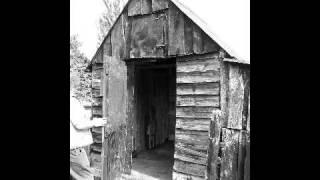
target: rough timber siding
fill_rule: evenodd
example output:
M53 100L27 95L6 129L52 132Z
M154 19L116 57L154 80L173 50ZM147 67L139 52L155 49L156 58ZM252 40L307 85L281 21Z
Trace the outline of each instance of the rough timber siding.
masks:
M233 63L222 62L221 65L221 111L217 111L213 113L212 120L210 126L210 143L208 151L209 158L208 171L208 179L211 180L250 180L250 68L248 65L244 65Z
M220 65L217 54L207 54L209 55L194 56L179 58L177 60L177 85L176 108L176 126L174 164L174 170L173 179L188 179L188 177L192 179L203 179L206 177L207 167L207 155L210 119L212 110L220 108L219 87L219 79Z

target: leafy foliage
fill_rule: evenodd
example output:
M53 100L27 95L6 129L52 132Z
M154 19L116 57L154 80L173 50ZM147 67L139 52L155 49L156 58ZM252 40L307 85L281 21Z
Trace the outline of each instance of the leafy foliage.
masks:
M122 8L124 5L128 0L103 0L103 1L105 5L106 9L103 13L99 19L99 27L98 42L98 46L100 45L106 35L121 12Z
M91 73L85 72L85 70L89 62L89 59L78 49L81 47L81 43L78 40L78 39L77 35L74 35L70 36L70 75L71 77L74 73L80 76L80 85L75 92L76 98L83 102L91 102Z

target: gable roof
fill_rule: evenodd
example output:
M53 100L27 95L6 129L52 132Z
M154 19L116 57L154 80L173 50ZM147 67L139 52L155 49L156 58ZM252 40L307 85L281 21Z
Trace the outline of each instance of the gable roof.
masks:
M230 56L234 58L233 62L243 63L246 64L250 64L250 0L182 0L167 0L172 2L208 35L212 39L222 47ZM115 24L114 23L105 37L91 61L95 59L96 56L100 50L106 38L113 28ZM118 16L115 22L117 21L131 0L128 0L121 12Z

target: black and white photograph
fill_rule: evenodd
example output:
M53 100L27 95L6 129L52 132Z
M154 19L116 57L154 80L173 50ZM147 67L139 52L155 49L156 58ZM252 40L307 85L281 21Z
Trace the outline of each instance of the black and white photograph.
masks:
M250 0L70 0L70 180L250 180Z

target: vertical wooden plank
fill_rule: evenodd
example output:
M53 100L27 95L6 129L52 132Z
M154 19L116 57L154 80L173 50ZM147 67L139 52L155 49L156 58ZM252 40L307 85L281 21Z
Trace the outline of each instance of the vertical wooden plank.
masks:
M152 4L151 0L141 0L141 14L148 14L152 13Z
M220 147L220 143L221 125L221 120L222 114L220 110L217 110L213 111L211 120L210 125L210 132L209 130L210 137L210 141L208 153L208 180L215 180L220 176L220 172L218 168L218 164L220 164L220 158L218 155Z
M224 56L223 52L222 55L220 52L221 56L220 58L219 56L220 68L220 103L222 114L221 121L222 127L227 127L228 119L228 101L229 83L229 68L228 64L223 61L223 56Z
M114 57L118 57L116 58L121 59L125 57L126 46L125 41L125 33L126 15L124 14L122 14L118 20L115 23L111 32L111 37L112 55Z
M141 0L130 0L128 6L128 16L132 16L141 14Z
M243 118L242 117L244 101L244 83L243 76L241 70L241 68L237 65L228 64L230 65L229 80L229 92L228 96L229 100L228 105L228 123L227 127L230 128L242 130L242 122Z
M184 26L185 27L184 30L185 42L184 40L185 44L185 53L188 54L192 54L193 52L193 23L187 16L184 16L185 23Z
M107 118L108 120L108 98L107 89L109 88L107 82L109 72L108 65L109 56L105 55L107 54L105 51L105 54L103 64L102 79L102 83L103 91L102 89L103 94L102 103L103 117ZM105 164L105 161L107 161L107 159L105 159L105 149L109 147L106 146L105 140L105 136L107 127L102 127L101 132L102 143L101 162L102 166ZM104 175L106 173L103 167L101 169L101 172L102 170L100 177L102 177L102 180L105 180Z
M249 112L248 113L249 102L250 84L250 72L248 67L244 66L240 66L243 75L244 87L244 100L243 104L242 123L242 129L246 130L247 128L247 124Z
M168 0L152 0L152 10L153 12L161 10L169 8L168 7Z
M250 132L246 134L246 155L244 169L244 180L250 180Z
M210 37L205 33L202 31L202 38L203 46L203 50L202 54L203 53L218 52L220 48L219 48L218 44L211 39L211 37Z
M246 129L250 134L250 93L249 91L248 104L248 113L247 124Z
M202 35L201 30L197 25L193 23L192 28L193 26L193 50L195 54L201 54L203 52L203 48Z
M106 38L103 45L103 60L104 60L106 56L112 56L111 40L110 35L110 33ZM104 65L105 64L104 62L106 61L103 61Z
M223 149L222 150L221 169L221 174L220 179L223 180L236 180L237 176L237 156L239 149L239 131L222 128L222 137L224 145Z
M184 39L184 15L173 3L169 3L169 44L168 55L183 55L185 54Z
M239 148L238 155L237 176L236 180L243 180L244 178L245 158L246 160L246 140L247 132L245 131L241 131L239 135Z
M134 105L135 97L135 91L134 93L135 87L135 69L134 64L131 64L126 67L128 67L127 71L128 77L127 85L128 97L127 116L127 132L126 143L127 147L126 154L126 162L125 173L130 173L132 166L132 159L133 143L132 145L133 139L132 140L133 134L133 124L135 120L135 103Z

